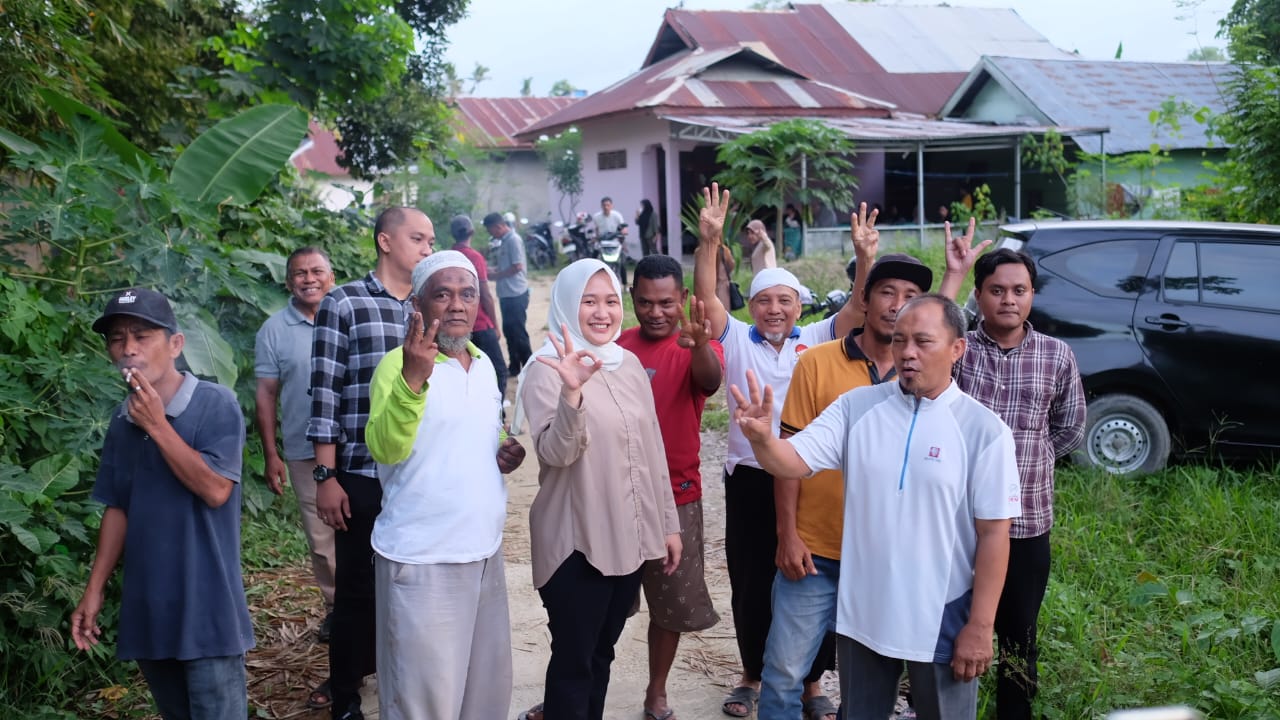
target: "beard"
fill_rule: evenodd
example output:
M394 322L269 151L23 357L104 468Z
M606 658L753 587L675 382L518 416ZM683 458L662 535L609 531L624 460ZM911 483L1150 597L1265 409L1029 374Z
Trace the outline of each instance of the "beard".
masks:
M762 333L761 335L769 342L776 345L781 343L787 338L787 333Z
M437 335L436 342L440 351L446 355L455 355L466 351L467 344L471 339L471 332L465 335L459 336Z

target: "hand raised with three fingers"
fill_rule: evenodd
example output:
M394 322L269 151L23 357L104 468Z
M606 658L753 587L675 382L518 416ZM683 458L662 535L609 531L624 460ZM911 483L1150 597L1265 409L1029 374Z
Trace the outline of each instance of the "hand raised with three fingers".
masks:
M680 308L680 334L676 341L680 347L691 350L703 347L712 339L712 330L710 320L707 316L704 302L694 297L690 298L689 312L687 318L683 307Z
M424 320L421 312L413 312L410 317L403 346L403 361L402 376L410 389L417 393L421 393L433 371L439 350L436 338L440 320L433 320L429 328L423 329Z
M753 369L747 371L748 396L744 397L737 385L731 385L730 390L737 404L734 413L734 420L742 429L748 440L754 442L764 442L773 435L772 424L773 390L771 386L765 385L762 393Z
M867 204L862 201L857 212L851 215L851 239L855 252L856 257L874 259L878 253L879 231L875 226L879 210L873 208L868 215Z

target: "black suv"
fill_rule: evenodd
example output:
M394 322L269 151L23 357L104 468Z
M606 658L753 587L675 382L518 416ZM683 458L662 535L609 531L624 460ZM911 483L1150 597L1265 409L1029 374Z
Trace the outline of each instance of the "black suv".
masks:
M1164 466L1171 452L1240 455L1280 447L1280 226L1213 223L1136 221L1046 221L1003 226L997 245L1029 253L1038 266L1038 280L1030 321L1037 330L1068 342L1076 355L1089 405L1085 443L1074 459L1117 472L1151 472ZM972 297L967 309L977 312Z

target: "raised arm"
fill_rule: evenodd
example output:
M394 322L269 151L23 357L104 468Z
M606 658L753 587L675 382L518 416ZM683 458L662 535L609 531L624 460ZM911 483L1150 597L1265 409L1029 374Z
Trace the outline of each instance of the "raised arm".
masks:
M755 457L762 469L776 477L799 478L807 477L813 473L791 443L774 435L772 429L772 412L773 394L771 386L765 385L762 393L753 370L747 370L748 396L744 396L741 390L735 385L729 386L737 404L732 422L737 423L750 443Z
M717 183L713 183L710 189L703 187L704 203L699 215L699 244L695 251L694 292L695 298L704 304L713 337L718 338L723 336L728 320L728 311L722 303L716 293L716 267L720 260L720 249L722 242L724 219L731 195L727 189L721 194Z
M706 316L705 304L695 297L690 299L689 315L685 316L683 306L681 310L681 333L677 341L680 346L689 350L691 354L691 374L695 385L708 396L718 390L723 378L723 362L712 343L713 336L710 322Z

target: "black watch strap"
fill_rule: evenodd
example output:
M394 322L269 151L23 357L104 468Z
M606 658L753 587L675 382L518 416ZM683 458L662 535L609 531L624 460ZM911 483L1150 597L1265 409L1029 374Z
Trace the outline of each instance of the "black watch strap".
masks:
M322 464L317 464L313 470L313 478L316 483L322 483L329 479L337 476L337 471L333 468L328 467Z

